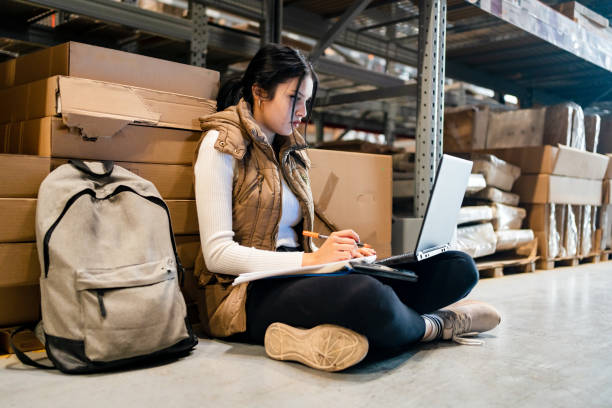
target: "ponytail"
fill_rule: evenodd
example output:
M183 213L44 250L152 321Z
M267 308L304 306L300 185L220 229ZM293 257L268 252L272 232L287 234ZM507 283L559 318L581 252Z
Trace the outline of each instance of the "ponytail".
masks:
M219 90L217 98L217 110L222 111L228 107L232 106L237 104L242 96L243 92L242 86L243 88L242 75L238 74L230 77L226 79Z

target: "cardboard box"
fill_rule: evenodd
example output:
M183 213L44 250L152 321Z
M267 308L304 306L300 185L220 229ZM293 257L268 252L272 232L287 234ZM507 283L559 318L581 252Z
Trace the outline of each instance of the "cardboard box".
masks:
M34 198L0 198L0 243L9 242L30 242L36 240L35 229L36 205L38 201Z
M21 331L12 339L17 348L22 351L31 351L44 349L44 345L38 340L33 332L29 331ZM15 353L11 346L10 336L13 331L19 328L19 326L4 328L0 329L0 354L5 353Z
M488 123L489 111L487 107L468 106L470 107L452 108L446 108L444 114L444 152L469 152L479 149L484 149L486 145L486 135Z
M40 308L40 294L38 283L41 272L35 243L13 243L9 244L0 244L0 265L11 266L2 268L0 272L0 326L7 326L36 321L40 318L39 312Z
M602 197L602 184L601 180L582 179L544 174L537 175L524 175L519 178L515 184L513 192L519 195L521 203L538 203L540 204L551 203L585 205L601 205Z
M36 240L35 231L36 199L26 199L0 198L0 212L3 218L0 224L0 243L30 242ZM195 200L166 200L170 212L174 234L179 235L194 234L198 234L197 210Z
M376 249L378 257L391 256L392 180L392 157L387 155L377 155L327 150L309 149L308 153L312 162L310 173L311 184L317 217L314 228L318 232L325 234L333 230L352 229L358 233L362 241L370 244ZM315 244L322 245L319 240Z
M173 231L175 235L194 235L199 233L199 228L197 214L197 209L195 200L166 200L166 203L170 212Z
M45 118L11 124L11 148L9 153L29 154L49 157L91 159L96 160L110 160L134 162L175 164L191 164L195 150L201 136L201 132L133 125L128 125L111 138L99 138L94 141L82 137L78 131L71 130L65 126L60 118L52 117Z
M585 125L585 132L586 150L590 152L597 152L597 149L599 141L599 137L601 126L601 117L596 114L591 115L585 115L584 123Z
M608 166L605 173L603 177L603 179L612 179L612 154L606 154L606 155L609 159Z
M570 1L551 6L583 27L590 29L599 31L600 30L609 27L609 22L607 18L595 12L578 2L574 1Z
M10 326L33 322L40 320L40 290L38 285L33 286L5 287L0 287L0 326Z
M503 112L491 113L489 117L486 142L486 148L489 149L530 146L541 146L543 143L543 139L546 111L545 107L535 109L526 109Z
M585 150L586 145L585 140L584 114L582 108L578 105L571 102L567 102L547 107L543 139L543 144L548 145L554 145L561 144L581 150Z
M580 178L601 180L604 176L608 167L610 158L605 155L583 151L565 146L547 146L486 150L490 153L503 160L513 164L521 168L523 175L534 174L547 174Z
M602 181L602 203L603 205L612 204L612 180L608 179Z
M186 200L194 200L195 198L193 166L189 165L157 164L128 162L115 161L115 165L120 166L153 183L159 192L163 199ZM53 170L61 165L66 164L68 160L62 159L52 159L51 166Z
M20 286L29 286L38 284L41 273L36 244L32 242L28 243L0 243L0 265L11 265L4 268L0 271L0 288Z
M7 61L0 63L0 89L13 86L15 81L15 71L16 59L13 58Z
M600 153L612 153L612 115L608 115L606 116L602 116L601 121L600 128L600 132L597 150Z
M95 46L73 42L69 42L16 58L15 69L15 86L57 75L62 75L110 82L211 99L216 99L219 86L219 73L208 69Z
M0 154L0 197L16 197L33 198L37 196L39 187L44 178L49 174L51 166L51 159L47 157L28 156L24 155Z
M161 13L173 15L179 17L186 17L188 10L183 8L155 0L138 0L138 6L143 9Z
M112 83L71 77L55 76L49 78L6 89L0 91L0 123L24 121L49 116L61 115L65 124L70 127L79 127L87 137L110 136L128 123L185 129L200 130L199 117L216 113L216 101L212 100ZM95 130L108 130L114 133L106 134L95 134ZM110 123L101 126L100 120Z

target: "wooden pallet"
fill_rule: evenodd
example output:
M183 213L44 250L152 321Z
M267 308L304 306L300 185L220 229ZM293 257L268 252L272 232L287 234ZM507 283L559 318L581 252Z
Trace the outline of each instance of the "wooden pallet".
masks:
M582 257L566 257L550 259L540 259L537 265L538 269L546 270L550 270L559 267L572 267L587 263L599 263L602 259L602 255L601 251L596 253L592 253L586 256Z
M517 259L514 264L507 264L487 265L487 263L477 264L477 266L481 278L495 278L502 277L506 275L518 273L524 273L535 272L536 268L536 262L532 261L525 264L523 259Z
M536 271L537 252L537 239L534 240L518 248L514 251L509 253L493 255L489 257L483 258L476 263L481 278L501 277L508 274L532 272Z

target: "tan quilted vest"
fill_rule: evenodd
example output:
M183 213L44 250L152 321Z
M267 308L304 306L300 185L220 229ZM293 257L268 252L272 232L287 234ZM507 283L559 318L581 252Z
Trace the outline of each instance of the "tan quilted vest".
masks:
M232 218L235 241L241 245L266 250L275 250L281 213L282 195L281 172L290 188L299 200L304 222L297 227L312 230L314 215L313 201L308 173L310 161L304 149L305 141L297 131L291 136L275 136L283 141L280 150L280 166L262 131L253 118L249 104L242 99L237 105L200 120L203 133L216 129L219 133L215 147L220 152L232 155L237 160L234 172L232 197L233 201ZM199 283L198 309L203 328L210 336L223 337L246 331L246 309L247 283L232 287L233 276L224 275L208 271L200 250L194 271ZM312 240L308 238L301 243L307 252L312 252ZM197 159L198 146L194 163Z

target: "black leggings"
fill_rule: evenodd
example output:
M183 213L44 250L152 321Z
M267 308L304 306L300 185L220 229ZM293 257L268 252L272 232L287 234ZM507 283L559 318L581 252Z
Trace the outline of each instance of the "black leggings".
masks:
M478 282L478 272L472 258L463 252L450 251L424 261L403 265L403 269L413 270L420 277L416 283L399 280L373 277L366 275L352 274L333 276L270 279L257 281L250 284L247 300L247 335L250 341L263 344L265 332L270 323L281 322L292 326L308 328L323 324L334 324L351 329L366 336L371 348L397 348L419 341L424 334L425 326L421 314L429 313L453 303L465 297Z

